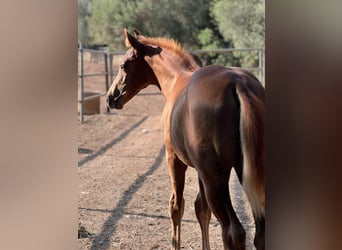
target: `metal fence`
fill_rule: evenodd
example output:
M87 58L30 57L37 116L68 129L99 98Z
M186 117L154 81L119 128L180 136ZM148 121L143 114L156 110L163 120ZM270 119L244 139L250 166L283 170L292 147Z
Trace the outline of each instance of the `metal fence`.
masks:
M112 62L113 60L113 56L118 55L124 55L124 52L110 52L98 50L94 50L84 49L81 44L78 50L79 52L79 75L78 73L79 81L78 95L79 111L79 119L82 124L84 120L84 102L88 100L97 98L105 95L109 88L113 80L113 75L114 75ZM104 76L104 81L106 92L103 92L85 97L84 94L84 78L89 77L97 77L99 76ZM101 57L103 57L104 72L96 72L84 73L84 52L88 52L93 54L97 54ZM110 112L109 108L107 108L107 112Z
M79 114L79 120L82 124L84 120L84 102L91 99L98 98L105 95L113 81L113 77L117 70L113 70L113 58L116 56L120 56L124 55L124 52L111 52L98 50L94 50L84 49L81 44L78 49L79 57L79 72L78 76L79 80L78 94ZM200 56L200 55L212 53L221 54L232 54L235 52L245 53L254 52L258 52L258 63L257 67L250 68L246 68L254 73L256 72L261 83L264 84L265 78L265 54L263 48L248 48L244 49L224 49L202 50L197 50L191 51L192 54ZM105 92L101 92L85 97L84 94L84 79L88 77L97 77L100 76L104 76ZM97 55L103 62L103 72L84 72L84 52L86 52ZM110 112L109 108L107 108L107 112ZM229 66L236 66L234 65L226 65Z
M248 53L255 52L257 53L258 60L258 64L257 67L244 68L254 73L257 73L258 78L260 82L264 85L265 79L265 56L264 49L262 48L249 48L237 49L233 48L231 49L219 49L201 50L197 50L191 51L191 53L197 55L213 53L218 54L232 54L236 52ZM238 66L236 65L225 65L228 66Z

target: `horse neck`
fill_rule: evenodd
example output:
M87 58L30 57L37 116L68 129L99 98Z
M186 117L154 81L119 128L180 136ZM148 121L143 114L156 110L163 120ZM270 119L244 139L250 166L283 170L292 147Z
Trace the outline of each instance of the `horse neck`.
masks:
M166 99L166 101L173 101L189 82L190 78L195 70L187 70L181 67L182 63L181 58L172 57L168 54L163 52L159 55L147 58L147 61L153 70L155 75L157 79L163 95Z

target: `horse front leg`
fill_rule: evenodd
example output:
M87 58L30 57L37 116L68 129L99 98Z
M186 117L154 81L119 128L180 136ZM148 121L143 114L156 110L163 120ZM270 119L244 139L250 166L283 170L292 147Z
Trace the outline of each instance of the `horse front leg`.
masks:
M174 152L167 150L166 154L167 158L168 167L171 180L171 184L172 188L170 201L169 204L169 211L171 220L172 228L172 241L171 250L180 250L181 230L181 220L183 215L184 209L184 200L183 195L185 178L185 174L187 166L178 159Z

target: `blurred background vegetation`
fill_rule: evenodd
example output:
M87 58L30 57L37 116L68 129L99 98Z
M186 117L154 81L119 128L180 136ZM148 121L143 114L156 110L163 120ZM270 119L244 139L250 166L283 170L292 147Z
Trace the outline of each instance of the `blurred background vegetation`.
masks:
M103 45L107 45L110 51L125 51L123 27L131 31L136 27L144 36L167 37L172 38L178 41L188 50L232 48L264 48L265 23L265 15L264 0L125 0L78 0L78 33L79 41L85 48L93 48ZM258 65L258 53L236 53L225 55L214 53L207 53L199 56L203 64L228 64L245 67L253 67Z

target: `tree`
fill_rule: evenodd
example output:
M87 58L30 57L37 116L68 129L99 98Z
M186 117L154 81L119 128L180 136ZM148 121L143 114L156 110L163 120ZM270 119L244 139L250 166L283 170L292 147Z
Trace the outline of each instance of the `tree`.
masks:
M123 49L123 28L131 29L135 28L141 31L144 35L151 36L172 37L181 43L186 47L190 49L197 49L201 48L202 44L198 37L199 32L204 29L212 26L209 8L211 0L176 0L172 1L168 0L129 0L125 1L111 0L93 0L92 11L92 15L86 19L89 21L89 29L94 38L94 43L107 43L115 50L119 50ZM219 34L218 29L215 33Z
M120 1L116 0L92 0L92 11L91 15L87 17L87 21L89 26L89 31L92 35L94 44L103 44L114 45L118 44L123 41L119 39L120 35L114 26L120 25L121 21L119 17L120 9Z
M213 3L211 10L212 16L217 22L219 30L226 41L232 41L235 48L247 48L264 47L265 25L265 13L264 0L218 0ZM251 55L242 57L242 63L244 67L248 67L253 66L256 62L257 55Z
M91 37L91 42L95 44L109 44L110 50L119 51L125 50L123 28L130 30L137 29L141 31L143 35L150 36L170 37L176 40L189 50L223 48L229 48L264 47L264 0L185 0L128 0L124 1L114 0L79 0L79 7L81 2L91 2L91 14L79 14L85 17ZM257 55L247 56L240 56L236 54L227 56L215 54L206 54L200 56L205 64L239 64L245 67L252 66L256 63Z
M91 14L91 0L78 0L78 41L86 46L89 46L92 42L92 38L89 32L88 27L87 16L88 18Z

